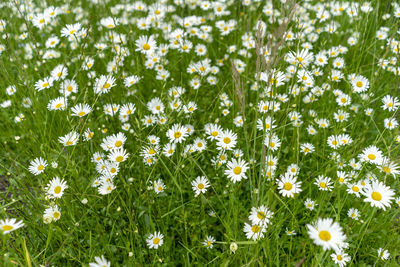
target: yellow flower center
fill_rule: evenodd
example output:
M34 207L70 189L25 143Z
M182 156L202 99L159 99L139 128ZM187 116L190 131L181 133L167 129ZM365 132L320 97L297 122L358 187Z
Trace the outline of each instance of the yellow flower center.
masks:
M329 241L331 238L331 234L327 231L325 230L323 230L319 232L319 238L324 241Z
M269 144L270 147L275 147L275 143L271 142Z
M55 213L54 211L53 217L54 215L54 219L55 217L56 219L60 217L60 213L56 211Z
M257 214L257 217L261 220L265 218L265 213L263 211L259 211Z
M149 50L151 48L149 44L147 43L146 42L143 46L144 51L145 50Z
M357 87L362 87L363 85L364 84L360 81L359 80L356 84Z
M258 233L260 231L260 227L258 225L254 225L254 227L253 225L251 229L253 233Z
M217 131L214 131L210 134L215 137L219 134L218 133Z
M54 189L54 193L57 194L59 194L60 193L62 188L60 187L62 186L56 186Z
M372 199L376 201L380 201L382 199L382 195L378 192L377 193L376 191L371 194Z
M43 83L42 87L48 87L49 85L49 83L47 82L45 83Z
M326 183L325 182L321 182L320 185L321 188L326 188Z
M72 86L68 86L67 89L67 91L71 92L73 89L73 87Z
M284 189L288 191L292 189L293 186L292 185L290 182L286 182L284 185Z
M58 110L62 105L61 103L60 103L55 106Z
M198 183L198 188L200 189L204 189L204 184L200 183L199 185Z
M103 86L104 89L106 89L110 88L111 84L109 83L105 83Z
M177 138L181 137L182 133L181 135L181 132L175 132L174 135L175 138Z
M155 245L159 244L160 240L157 236L156 238L153 239L153 244L155 244Z
M373 154L369 154L368 157L370 160L375 160L376 158L377 157Z
M77 114L82 117L83 116L86 114L84 111L82 111Z
M391 173L391 169L389 167L385 166L381 169L384 171L384 172L388 174Z
M3 231L9 231L13 229L14 227L11 225L5 225L3 226L2 227Z
M359 188L357 186L353 186L352 189L354 192L359 192Z
M124 156L117 156L116 158L116 162L122 162L124 158L122 157Z
M224 143L229 144L231 141L232 140L228 137L225 137L223 140Z
M238 166L233 169L234 174L239 175L241 173L242 169L240 166Z
M122 141L118 141L120 140L116 141L115 145L116 147L120 147L122 145Z
M342 260L342 256L341 255L337 255L337 258L340 262Z

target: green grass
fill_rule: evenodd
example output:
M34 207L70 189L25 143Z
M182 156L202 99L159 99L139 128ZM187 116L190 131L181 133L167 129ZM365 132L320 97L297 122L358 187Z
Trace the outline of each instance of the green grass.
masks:
M267 33L262 44L277 48L269 58L273 64L261 65L261 70L269 73L274 69L285 72L289 64L283 58L291 51L300 51L309 34L296 20L302 17L297 13L282 33L271 36L282 23L276 20L289 17L290 5L273 1L275 10L280 12L272 22L262 11L267 1L252 2L251 6L245 6L238 1L230 1L226 8L232 14L213 18L214 11L175 5L173 1L165 1L177 9L166 14L163 20L170 23L172 31L182 27L173 17L201 16L207 20L200 25L211 25L210 42L189 35L184 39L193 42L193 48L188 54L171 48L161 61L161 65L171 74L165 81L155 79L157 71L145 68L146 56L136 51L135 41L142 35L155 35L156 44L170 43L161 29L152 26L148 31L139 29L131 20L148 16L146 12L130 11L125 7L112 14L110 8L128 1L111 1L94 4L89 1L71 1L64 7L71 12L59 14L52 24L39 29L20 15L24 11L12 0L0 10L0 18L7 22L0 43L5 49L0 55L0 102L11 100L11 107L0 107L0 189L0 219L15 218L24 222L24 227L2 236L0 258L4 266L87 266L102 254L114 266L206 266L334 266L331 256L333 250L325 251L309 237L306 226L321 218L331 218L340 224L350 246L344 250L351 258L347 266L396 266L400 264L399 205L392 199L391 206L385 210L373 207L361 197L347 193L347 186L338 182L339 163L331 157L335 150L346 165L342 170L354 175L348 182L359 182L371 173L400 197L398 175L386 175L379 166L362 162L359 171L348 165L351 159L359 160L358 155L367 147L375 145L393 162L399 164L399 126L392 130L384 128L384 118L400 119L398 109L391 112L382 109L382 98L387 95L399 97L400 76L378 66L379 59L398 59L392 66L399 68L400 57L388 45L389 39L399 40L399 18L394 17L395 6L383 1L371 1L372 11L368 13L360 12L353 20L345 13L320 23L310 5L315 6L319 1L300 1L296 12L303 12L302 21L321 29L333 20L339 25L335 33L321 32L310 50L314 55L340 45L349 48L346 54L338 55L344 59L343 78L339 83L329 79L334 58L328 58L328 64L320 68L324 75L314 77L315 86L330 85L314 102L306 103L302 99L311 92L311 88L294 95L289 94L294 88L302 86L296 76L299 70L281 86L272 86L272 94L287 94L289 101L280 103L280 110L261 114L256 107L261 100L274 100L263 93L268 84L257 79L257 55L254 48L245 48L241 37L248 32L256 39L255 23L260 19L267 23ZM114 179L115 188L110 194L102 195L91 184L99 175L91 158L95 152L104 152L100 145L104 137L123 132L127 138L123 148L131 155L119 167L119 173ZM216 142L208 139L203 126L215 123L238 134L236 148L243 152L242 159L249 163L247 178L233 184L224 173L226 165L218 167L211 161L220 154ZM95 61L91 71L96 71L96 77L108 74L107 65L117 54L109 48L99 52L93 45L100 42L112 47L116 41L105 36L110 30L126 35L126 44L119 44L131 52L113 74L117 84L106 94L98 95L93 92L94 81L82 67L83 58L92 57ZM157 135L162 146L169 142L166 133L176 123L193 125L195 132L178 145L172 157L165 157L160 150L151 166L146 165L140 153L149 135ZM78 85L78 92L69 97L66 111L48 111L47 103L60 95L60 81L55 81L51 88L40 91L35 90L35 82L48 76L57 64L65 64L69 70L66 79L74 79ZM274 214L263 238L256 241L247 239L243 229L252 207L267 206ZM281 196L276 182L292 162L298 165L302 191L291 198ZM199 76L202 85L197 91L189 85L196 74L187 73L188 64L207 59L220 70L215 76L219 81L214 85L208 84L206 78ZM130 131L123 130L118 115L111 116L104 114L103 105L134 103L137 110L129 117ZM257 119L264 120L268 115L274 118L276 126L273 131L283 144L273 152L264 146L266 131L256 130ZM141 119L151 114L146 104L154 97L159 97L165 106L166 123L146 127ZM167 91L174 86L184 87L186 91L180 98L182 105L194 100L198 109L190 115L170 110L169 104L173 99ZM61 28L77 22L90 31L86 37L77 42L77 49L71 49L68 39L60 36ZM46 186L54 176L62 177L69 185L60 199L51 200L46 197ZM84 141L82 136L76 145L64 147L57 139L72 131L82 134L88 127L95 133L91 141ZM367 100L354 91L348 77L351 73L367 77L370 84ZM43 60L46 40L53 35L59 36L60 44L54 49L60 53L60 58ZM328 136L346 133L353 139L352 143L334 150L327 143ZM211 184L206 193L194 197L191 182L198 176L206 176ZM44 210L56 204L62 210L60 219L46 225L43 220ZM40 157L46 159L48 164L44 172L36 176L28 171L31 160ZM148 235L157 231L164 234L163 245L156 250L148 248L146 241ZM73 117L70 108L79 103L87 103L94 110L83 118ZM207 141L207 148L201 152L185 153L185 149L197 136ZM333 191L320 191L314 183L319 174L330 177L333 183ZM246 65L240 75L241 88L237 88L230 60L240 59ZM111 30L101 26L100 20L109 16L129 20L126 25L120 24ZM238 22L232 32L223 37L215 24L218 20ZM279 158L273 179L267 179L266 155L272 155ZM333 93L337 88L351 97L351 106L339 107ZM303 39L279 42L286 30L305 34ZM124 87L124 77L137 74L142 79L130 88ZM293 110L302 115L300 128L293 126L288 115ZM340 108L351 115L346 122L335 122L334 115ZM160 178L167 188L158 195L149 187ZM300 144L313 143L316 151L306 155L300 152ZM382 27L389 27L387 40L378 40L375 33ZM207 55L197 56L193 49L198 44L207 45ZM360 210L360 220L351 219L346 213L351 207ZM208 234L216 239L212 249L207 249L202 243ZM222 107L220 97L225 92L233 103L230 107ZM313 211L307 210L303 202L308 198L313 199L317 205ZM328 128L319 128L314 119L326 118L330 124ZM391 253L388 260L380 259L377 251L381 247ZM232 121L239 115L244 115L244 127L237 127ZM358 43L351 47L346 41L357 32ZM12 95L6 94L6 88L14 84L18 92ZM28 96L33 105L27 109L21 103ZM315 135L309 135L306 128L311 125L319 132ZM25 116L22 122L14 123L14 117L21 113ZM43 12L43 2L37 0L33 5ZM27 45L32 45L32 58L27 57ZM239 49L245 49L252 57L241 56ZM48 1L47 5L62 7L58 1ZM234 254L230 249L231 242L239 246ZM230 45L236 45L236 51L228 55ZM366 108L373 108L372 117L365 114ZM287 236L286 229L297 232L294 236ZM28 33L26 39L16 38L24 32ZM234 157L232 151L227 151L228 161ZM257 81L259 90L249 89ZM230 110L227 116L221 115L224 108ZM392 14L386 21L381 17L387 13ZM317 117L311 116L310 110L316 111ZM51 167L51 162L57 162L57 168ZM313 62L306 68L312 70ZM355 105L359 111L350 110Z

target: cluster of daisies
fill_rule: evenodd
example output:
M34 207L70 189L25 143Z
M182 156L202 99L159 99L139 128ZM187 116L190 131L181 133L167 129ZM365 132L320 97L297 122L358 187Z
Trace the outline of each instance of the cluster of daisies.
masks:
M105 137L100 145L105 153L101 152L97 152L93 154L91 159L96 165L96 170L99 176L94 180L92 186L97 187L99 194L104 195L111 193L115 188L114 182L114 178L118 175L120 168L120 164L128 159L129 154L124 147L124 145L127 139L124 133L120 132L119 133Z
M400 195L393 182L400 173L394 149L400 142L398 115L400 101L394 92L382 94L375 88L378 75L383 68L390 75L399 75L400 32L381 25L376 33L377 51L383 55L372 65L379 66L376 74L364 74L362 68L353 66L353 54L362 42L363 32L343 30L344 23L353 26L377 8L370 2L333 1L313 3L309 1L296 5L293 11L294 25L284 30L279 38L282 48L274 46L274 24L284 25L285 17L276 1L245 0L239 1L158 0L151 4L138 1L108 7L111 14L89 23L90 11L68 5L39 7L29 0L12 3L2 3L0 7L10 8L23 23L13 34L7 20L0 20L0 33L8 33L22 48L18 54L25 63L21 66L27 70L31 61L38 60L32 84L16 83L5 86L6 99L0 103L2 110L21 105L12 115L14 127L23 125L31 109L36 109L39 101L45 102L44 110L63 124L62 133L54 142L61 153L71 156L78 147L91 147L87 151L92 175L89 180L98 198L123 189L117 177L121 172L128 173L131 166L142 163L143 170L159 171L159 166L175 159L200 158L205 172L188 174L184 184L179 184L161 175L152 175L147 188L155 197L170 196L169 188L180 186L189 188L191 197L212 202L221 187L242 188L255 195L264 205L252 204L247 222L240 217L243 237L253 242L265 239L279 211L262 197L269 189L281 203L301 199L302 207L312 219L306 224L284 232L295 240L302 232L317 245L328 251L334 263L343 267L352 260L348 253L353 241L351 227L342 228L345 219L360 222L366 220L366 213L377 212L378 217L393 208L393 201L400 207ZM61 220L61 198L72 184L67 176L49 174L47 167L58 168L59 158L50 160L50 156L33 155L27 169L34 178L40 180L44 194L43 222L47 224ZM344 192L351 207L344 210L346 217L340 222L315 212L315 207L325 205L318 196L330 197L337 192ZM145 243L150 251L159 249L173 237L170 233L145 229ZM258 20L244 28L233 17L236 13L240 16L255 10L262 11ZM5 235L24 226L24 222L13 219L0 219L0 228ZM202 241L203 248L211 249L224 241L207 233ZM382 15L382 21L400 19L400 4L391 3L392 13ZM380 134L364 147L363 135L369 135L371 124ZM111 262L102 254L88 266L111 266ZM378 257L386 261L390 256L389 250L377 247ZM365 121L365 129L351 129L358 121ZM44 38L31 42L32 29ZM276 50L283 51L282 60L276 61ZM183 8L190 10L190 16L181 17ZM238 247L234 241L229 248L233 253ZM19 94L23 95L21 103L14 103ZM327 40L343 40L334 46ZM65 24L65 17L71 17L72 24ZM0 43L0 56L7 48ZM239 4L246 12L236 12ZM221 216L213 210L209 217ZM362 211L357 208L368 202ZM91 4L97 5L99 1L91 0ZM149 87L158 84L157 90ZM26 95L26 88L33 89ZM224 179L216 179L221 173Z

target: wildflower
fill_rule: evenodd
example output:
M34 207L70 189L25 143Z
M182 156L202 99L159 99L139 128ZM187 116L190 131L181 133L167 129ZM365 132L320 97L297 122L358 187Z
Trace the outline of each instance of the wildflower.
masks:
M40 158L37 158L30 162L30 164L29 168L28 168L31 173L35 175L39 175L40 173L44 172L46 165L47 167L47 162L44 158L43 160L40 156Z
M288 236L292 236L296 235L296 234L295 230L288 230L287 226L286 228L286 231L285 231Z
M133 75L131 76L129 76L124 79L124 85L129 88L130 87L133 85L137 84L141 79L139 76Z
M138 51L144 54L150 54L154 52L157 48L157 45L155 40L154 39L153 35L152 35L149 37L142 35L135 41L136 47L136 51Z
M249 217L249 219L252 223L254 225L258 225L262 226L267 225L270 223L270 219L271 219L274 213L269 210L269 208L263 205L262 205L258 207L252 207L251 210Z
M51 77L54 81L63 80L65 79L68 74L68 70L67 67L61 64L58 64L51 72Z
M67 97L72 93L77 93L78 91L78 87L77 83L73 80L67 80L69 79L65 80L60 84L60 88L59 92L65 96L66 97Z
M382 248L379 248L378 251L378 257L379 257L383 260L388 260L390 256L390 253L388 252L389 251Z
M73 146L77 144L79 138L79 134L77 132L73 131L61 137L59 137L59 142L65 146Z
M351 183L353 184L348 184L347 192L350 194L353 194L357 196L355 197L360 197L362 186L361 184L357 183Z
M15 230L24 226L24 223L21 221L18 222L15 218L11 218L13 219L4 219L0 220L0 229L2 230L3 234L4 235L9 233Z
M372 207L377 207L381 209L386 210L386 207L390 208L391 206L391 202L394 197L395 193L394 192L390 187L386 186L381 182L375 181L377 182L372 182L372 184L368 184L365 186L361 192L361 194L365 196L364 202L370 202Z
M379 165L382 163L383 156L381 151L375 146L369 146L363 150L362 154L359 155L360 160L365 162L369 162L374 164Z
M114 77L110 75L110 76L101 75L99 78L96 78L94 86L94 93L102 95L100 94L108 93L111 89L112 87L116 86Z
M61 214L60 210L57 205L47 208L44 212L44 216L43 217L45 222L50 222L59 220L61 216Z
M336 252L330 255L333 261L340 267L346 266L347 262L348 262L352 259L351 258L347 253L345 253L341 250Z
M115 28L118 24L119 26L119 20L117 18L107 17L106 18L102 18L100 21L100 24L106 28L111 29Z
M162 247L164 235L157 231L151 234L150 234L146 241L147 244L149 248L154 249L158 249L161 245Z
M395 111L400 105L400 103L397 97L393 97L389 95L385 95L387 96L383 97L382 102L383 102L382 109L390 111Z
M176 147L177 146L173 143L169 143L164 146L163 151L162 153L167 157L169 157L173 155L175 151Z
M188 136L188 132L186 131L185 127L180 125L181 124L174 124L167 132L167 136L170 140L170 142L179 143L183 142L186 138Z
M157 194L162 193L166 188L166 187L164 183L161 179L157 179L159 180L153 182L153 188L156 193Z
M218 136L217 141L217 145L219 150L223 149L226 150L232 150L235 146L237 142L237 134L230 130L225 130L227 131L224 131Z
M384 157L383 157L381 165L379 166L382 172L386 174L387 175L391 175L395 177L396 175L400 174L399 166L395 163L389 160L388 158Z
M269 150L274 151L278 150L281 145L281 142L279 138L276 134L267 134L264 140L264 144Z
M88 128L89 129L86 129L84 133L84 137L85 141L88 141L92 139L94 135L94 132L92 131Z
M248 168L248 163L241 159L233 159L227 163L227 168L224 172L233 183L239 182L243 179L247 179L247 177L245 173L249 167Z
M47 89L53 86L53 82L54 82L53 78L49 77L47 77L43 79L36 82L35 84L35 88L37 91L41 91L45 89Z
M111 265L111 264L103 255L99 257L96 256L95 259L95 263L89 263L89 267L110 267Z
M203 242L203 247L204 245L207 249L211 249L213 247L213 243L217 240L214 237L210 236L206 236L205 240Z
M315 148L314 145L313 145L309 143L305 143L301 144L300 148L301 152L305 154L306 155L310 153L314 152Z
M104 195L109 194L116 188L112 181L108 181L110 182L105 182L101 183L99 187L98 186L98 190L99 194Z
M192 188L195 193L195 196L197 196L201 193L203 193L203 194L208 190L206 189L210 186L208 181L206 177L204 176L199 176L193 181L192 182Z
M360 75L358 75L351 81L352 87L353 85L353 90L357 93L359 93L367 91L369 87L369 83L368 79Z
M59 177L54 177L49 183L46 188L46 194L51 198L61 198L64 192L64 190L68 188L67 184L66 183L62 178L61 181Z
M285 197L291 197L293 198L295 194L300 192L302 191L301 186L301 182L297 181L297 177L292 175L288 173L284 174L286 175L280 177L280 179L277 179L279 193Z
M148 109L154 114L159 114L164 112L164 105L161 100L161 99L157 97L155 98L154 98L149 102L147 104Z
M71 116L75 116L82 117L86 115L92 111L92 108L87 104L77 104L77 105L71 108L72 113Z
M398 123L396 119L394 118L388 118L384 119L384 127L390 130L391 130L397 127L398 125Z
M77 23L73 24L69 24L64 27L61 31L61 36L64 37L73 37L77 35L79 30L81 29L81 25L80 23Z
M360 214L359 210L354 208L350 208L347 213L347 215L351 218L355 220L358 220L360 216Z
M312 225L308 224L307 225L309 237L313 240L316 245L322 246L324 250L333 249L337 251L342 247L346 237L340 225L336 222L335 222L330 218L323 219L319 218L316 223Z
M332 189L332 185L331 178L323 176L324 175L319 175L315 182L313 183L319 187L319 190L326 191L331 191Z
M247 238L249 239L253 239L255 241L261 239L266 231L266 225L261 225L261 226L256 224L252 225L245 223L244 230L245 233Z
M67 98L63 97L59 97L49 101L47 106L48 110L52 111L53 110L65 110L65 109L67 106Z
M111 150L110 154L108 155L108 159L117 163L120 163L124 161L128 158L129 154L130 153L127 153L125 149L121 147L122 148L118 148Z

